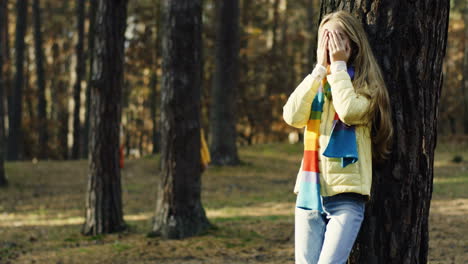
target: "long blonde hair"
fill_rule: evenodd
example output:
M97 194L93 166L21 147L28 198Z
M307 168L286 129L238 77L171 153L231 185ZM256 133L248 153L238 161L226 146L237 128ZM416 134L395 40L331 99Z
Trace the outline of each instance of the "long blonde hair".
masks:
M319 32L326 23L331 21L336 22L349 38L351 46L352 52L347 64L354 65L355 71L355 76L353 83L356 92L365 96L370 99L370 107L366 117L372 121L372 156L376 161L388 158L391 148L393 135L393 131L390 102L388 92L381 71L370 46L367 36L361 23L347 11L338 11L326 15L322 20L319 27Z

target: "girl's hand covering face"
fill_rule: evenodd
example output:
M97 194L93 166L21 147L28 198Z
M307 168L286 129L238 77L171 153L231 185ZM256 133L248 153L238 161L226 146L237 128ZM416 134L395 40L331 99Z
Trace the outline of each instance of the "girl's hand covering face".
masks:
M318 41L317 56L317 63L323 65L321 66L327 67L327 62L329 55L328 49L329 37L330 39L328 32L329 32L326 28L322 33Z
M349 43L349 41L346 41L342 38L337 30L332 30L334 31L329 31L328 35L329 37L328 45L330 60L331 63L335 61L343 61L347 62L351 54L351 49Z

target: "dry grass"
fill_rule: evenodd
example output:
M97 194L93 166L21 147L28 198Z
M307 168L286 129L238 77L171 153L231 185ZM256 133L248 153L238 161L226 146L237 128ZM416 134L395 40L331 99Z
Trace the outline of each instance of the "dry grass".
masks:
M240 167L210 167L203 176L202 200L210 220L218 228L208 231L205 235L181 240L165 240L146 236L151 228L151 217L154 213L156 184L158 179L157 163L158 157L148 157L138 160L128 160L123 171L122 183L125 220L129 227L127 232L87 238L79 233L83 219L87 174L87 161L48 162L18 162L5 164L11 186L0 193L0 263L188 263L293 263L293 212L295 196L292 192L301 155L301 145L272 144L240 148L243 163ZM430 263L468 263L468 229L465 218L468 214L468 174L466 170L468 162L452 163L453 155L459 155L468 160L468 151L458 143L448 142L438 146L435 165L436 175L430 221L431 237Z

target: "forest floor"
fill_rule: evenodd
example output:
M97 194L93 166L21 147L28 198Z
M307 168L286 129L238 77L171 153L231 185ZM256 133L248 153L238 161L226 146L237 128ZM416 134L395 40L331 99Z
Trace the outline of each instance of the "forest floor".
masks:
M157 156L151 156L136 160L127 160L122 175L123 206L128 230L119 234L88 237L79 234L83 221L87 180L87 161L63 161L11 162L5 164L10 184L9 188L0 190L0 263L50 263L59 264L78 263L82 264L105 263L150 263L169 264L260 263L285 264L294 262L294 244L293 233L295 196L292 192L301 156L301 145L268 144L241 147L239 151L243 164L237 167L211 167L202 175L202 201L210 221L217 227L200 236L179 240L167 240L147 236L151 228L151 218L155 209L155 192L158 179ZM430 214L430 240L429 263L434 264L468 263L468 142L456 140L449 141L437 145L433 197ZM462 156L463 162L452 162L455 156Z

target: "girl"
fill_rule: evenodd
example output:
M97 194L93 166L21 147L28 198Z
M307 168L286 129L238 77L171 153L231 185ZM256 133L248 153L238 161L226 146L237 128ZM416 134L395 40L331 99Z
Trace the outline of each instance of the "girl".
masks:
M296 263L342 264L346 262L356 238L364 216L365 203L370 199L372 176L372 161L384 160L390 152L392 129L389 97L383 80L381 71L372 52L365 32L359 21L346 11L339 11L326 15L320 23L317 54L317 63L314 69L299 85L290 96L283 109L284 120L290 125L299 128L305 127L304 138L304 154L294 190L297 195L295 214L295 253Z

